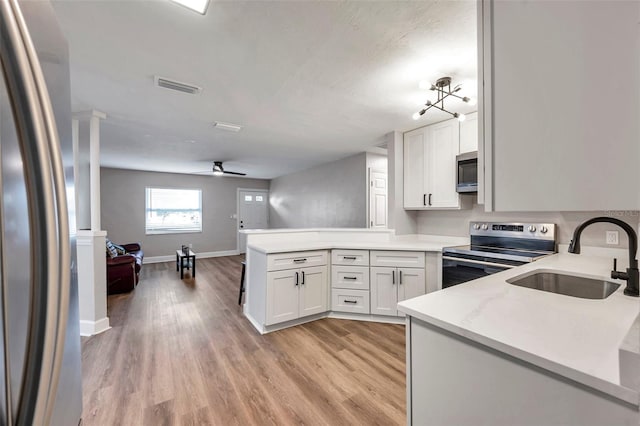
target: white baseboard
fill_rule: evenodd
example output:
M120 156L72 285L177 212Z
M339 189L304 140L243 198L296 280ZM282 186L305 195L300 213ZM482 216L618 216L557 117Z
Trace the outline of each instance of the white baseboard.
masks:
M240 254L238 250L230 250L226 251L204 252L196 252L196 259L217 257L232 256ZM146 257L142 260L144 264L157 263L167 262L171 261L175 261L177 255L173 254L175 255L159 256Z
M109 318L105 317L97 321L80 320L80 336L90 336L94 335L99 334L111 328L109 324Z

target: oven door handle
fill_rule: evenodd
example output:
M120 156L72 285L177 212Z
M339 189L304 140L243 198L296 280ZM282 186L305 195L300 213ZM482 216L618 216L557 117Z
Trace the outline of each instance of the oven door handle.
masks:
M508 269L514 268L520 265L511 265L496 263L489 262L476 260L460 258L447 256L442 256L442 260L448 260L469 263L483 265L487 266L491 266Z

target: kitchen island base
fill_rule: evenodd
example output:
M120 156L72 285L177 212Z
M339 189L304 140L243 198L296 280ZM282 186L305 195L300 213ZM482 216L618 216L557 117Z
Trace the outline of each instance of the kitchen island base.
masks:
M637 425L639 412L637 406L598 391L551 372L452 333L412 317L407 317L407 423L415 425L530 425Z

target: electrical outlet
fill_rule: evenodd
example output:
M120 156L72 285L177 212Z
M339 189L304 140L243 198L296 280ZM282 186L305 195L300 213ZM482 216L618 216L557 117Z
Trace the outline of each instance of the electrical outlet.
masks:
M619 232L617 231L606 231L606 244L611 245L618 245L619 243Z

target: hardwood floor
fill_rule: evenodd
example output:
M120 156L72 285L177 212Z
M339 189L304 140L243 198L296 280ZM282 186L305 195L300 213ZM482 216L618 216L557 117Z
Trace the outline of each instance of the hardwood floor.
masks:
M143 267L140 285L130 294L109 297L108 306L112 329L84 340L82 345L83 375L83 425L267 425L305 424L310 425L405 425L405 355L404 326L332 319L325 319L262 336L251 325L242 314L237 302L241 257L234 256L198 260L197 278L180 279L173 263L150 264Z

